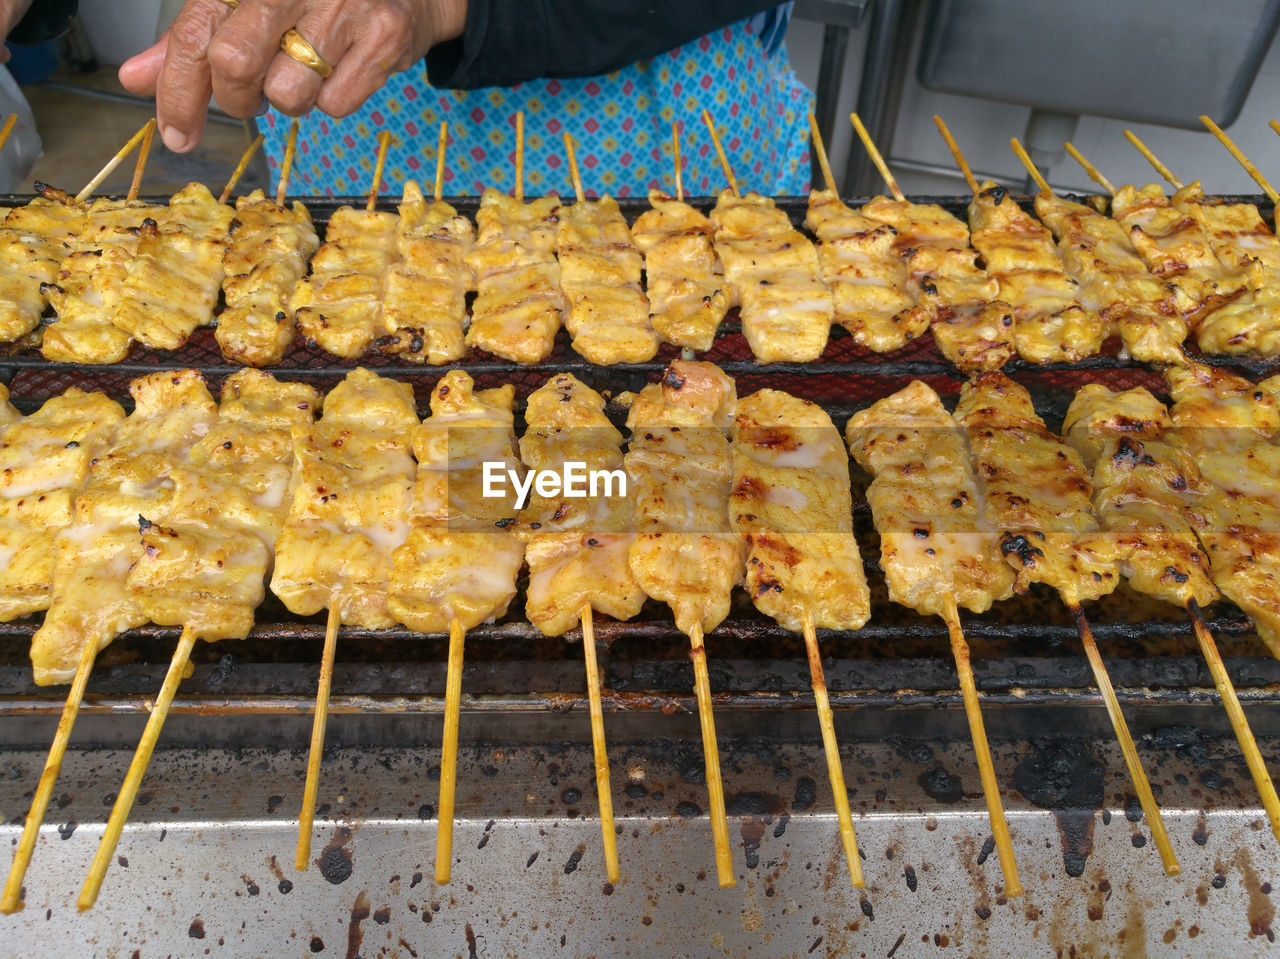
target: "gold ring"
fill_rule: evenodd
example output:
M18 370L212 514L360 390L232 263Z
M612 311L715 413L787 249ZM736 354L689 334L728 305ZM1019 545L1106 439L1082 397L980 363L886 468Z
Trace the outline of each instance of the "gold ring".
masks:
M333 72L333 66L319 54L310 42L305 39L295 28L291 28L282 37L280 43L281 50L289 57L313 70L323 78L328 78Z
M237 9L240 4L240 0L221 0L223 3L233 10Z

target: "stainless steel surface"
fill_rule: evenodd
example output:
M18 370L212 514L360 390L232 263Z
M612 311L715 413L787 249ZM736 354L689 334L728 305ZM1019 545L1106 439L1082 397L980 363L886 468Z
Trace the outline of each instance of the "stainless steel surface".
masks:
M916 21L919 0L876 0L870 17L856 105L857 111L881 153L890 154ZM851 147L841 191L847 194L870 195L880 191L880 178L865 149L856 140Z
M1262 956L1273 950L1273 884L1280 884L1280 850L1249 797L1248 774L1232 746L1189 733L1148 738L1141 751L1162 799L1183 875L1167 878L1143 824L1124 815L1133 806L1118 753L1108 745L1085 747L1102 766L1098 809L1050 814L1010 790L1006 802L1027 894L1006 901L996 856L984 848L988 827L968 744L846 743L843 755L869 887L861 893L849 887L816 734L802 746L725 738L722 744L738 887L717 888L698 756L692 741L615 742L611 750L623 878L611 887L604 878L588 748L556 744L504 746L501 728L495 740L463 748L453 883L439 888L432 880L438 757L433 748L347 747L326 750L312 868L298 874L292 863L304 750L169 749L158 752L96 909L80 915L73 904L128 757L126 752L72 750L28 877L26 911L0 920L0 951L13 955L140 956L166 955L559 956L916 956L927 955L1080 956ZM0 753L0 841L10 847L43 755L11 749ZM996 744L999 780L1012 788L1016 764L1052 745ZM959 799L941 803L920 784L935 769L960 779ZM1274 764L1277 743L1263 748Z

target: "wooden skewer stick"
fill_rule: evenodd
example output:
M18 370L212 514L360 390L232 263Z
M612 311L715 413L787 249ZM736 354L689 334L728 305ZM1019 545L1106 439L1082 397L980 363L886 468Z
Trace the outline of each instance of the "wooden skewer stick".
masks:
M949 149L972 194L976 196L979 191L979 184L957 142L940 116L935 114L933 120Z
M283 159L275 200L277 206L283 207L286 199L288 185L290 178L295 155L300 124L296 118L292 121L287 137L285 153Z
M4 123L3 127L0 127L0 150L6 144L14 129L18 118L16 113L11 113Z
M690 631L691 655L695 676L695 689L699 712L710 807L709 812L713 833L718 879L721 889L736 886L728 828L711 697L709 677L701 623L697 622Z
M77 903L79 911L85 911L93 907L111 861L177 690L186 670L197 636L191 628L184 628L161 689L156 699L125 779L119 792Z
M672 144L676 199L680 201L684 199L680 140L678 122L672 121Z
M442 200L445 169L445 163L448 134L448 122L442 120L438 142L434 188L434 199L437 203Z
M458 619L451 621L447 666L446 697L441 762L440 788L438 806L435 882L442 885L450 882L451 872L460 704L465 631Z
M384 130L378 134L378 150L372 183L366 209L371 212L375 210L377 201L381 191L383 173L387 154L392 137L390 131Z
M704 122L707 127L720 164L732 193L736 196L740 194L740 189L715 128L714 123L708 110L704 109L702 115Z
M1280 195L1256 167L1238 147L1230 137L1207 115L1201 115L1199 119L1229 152L1262 189L1273 204L1280 203Z
M811 683L821 730L828 769L840 831L853 887L858 888L866 887L853 826L831 708L815 630L810 614L806 610L803 621L803 633L811 674Z
M335 602L329 607L326 631L321 663L302 805L299 817L299 830L294 867L300 871L306 871L309 863L320 767L321 763L326 729L337 637L341 617L340 608Z
M567 157L571 180L575 194L576 201L580 203L584 201L584 192L571 136L567 130L563 132L563 141Z
M1268 125L1278 134L1280 134L1280 122L1275 120L1271 120Z
M1013 852L1011 838L1002 803L979 705L968 645L965 639L954 600L949 599L944 615L947 625L953 654L959 676L966 714L977 759L982 786L1005 884L1004 896L1012 897L1021 895L1022 889Z
M1141 154L1163 178L1176 188L1181 189L1184 185L1172 172L1168 167L1164 165L1146 145L1130 129L1126 129L1122 132L1126 138Z
M858 135L874 164L884 180L894 198L899 201L903 201L905 196L882 156L870 136L857 113L853 112L850 116L851 121Z
M523 202L524 194L524 124L523 111L518 111L516 117L516 141L515 164L515 187L514 196L517 201Z
M134 174L125 200L131 203L135 201L140 191L142 180L152 143L155 127L154 122L145 129L135 164Z
M47 807L58 778L69 740L98 651L96 642L89 642L84 645L75 675L43 770L22 833L0 900L0 913L9 914L19 911L23 905L21 896L24 879Z
M1193 599L1187 607L1196 637L1230 721L1271 824L1273 835L1280 840L1280 800L1244 714L1237 695L1213 638L1205 622L1199 605Z
M75 197L75 202L82 202L88 199L101 184L138 145L148 135L154 130L156 120L152 118L118 151Z
M1135 788L1154 841L1160 853L1166 874L1170 876L1178 875L1181 870L1171 845L1161 813L1138 755L1137 750L1118 702L1115 692L1086 618L1079 605L1068 603L1068 607L1075 616L1082 644L1108 712L1132 782Z
M265 140L265 134L259 133L245 150L219 198L219 203L226 203L235 187L241 178L252 158Z
M1103 187L1109 195L1114 196L1116 189L1112 183L1068 140L1064 145L1065 150L1076 162L1082 166L1091 180Z
M604 730L601 696L601 689L594 634L593 611L590 603L585 603L580 613L584 659L588 693L590 721L592 735L596 784L608 881L618 882L620 875L616 836L612 805L610 768Z
M811 111L808 115L808 122L812 140L827 191L838 193L821 133L814 114Z
M1041 191L1051 196L1055 193L1050 185L1040 172L1017 137L1013 137L1010 142L1011 148L1027 170L1029 175Z

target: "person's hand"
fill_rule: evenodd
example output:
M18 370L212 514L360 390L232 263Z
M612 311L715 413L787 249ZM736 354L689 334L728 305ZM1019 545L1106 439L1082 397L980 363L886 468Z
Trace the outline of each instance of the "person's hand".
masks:
M268 102L287 114L299 116L317 107L335 118L353 113L394 73L408 68L435 44L461 35L465 22L467 0L243 0L236 6L223 0L188 0L169 31L154 46L123 63L118 74L123 85L134 93L156 96L158 125L167 148L181 153L195 147L203 132L210 94L231 117L247 118L262 113ZM295 28L334 69L329 79L280 51L279 41L289 28Z
M10 53L2 41L20 21L30 6L32 0L0 0L0 28L3 32L0 36L0 64L7 63L10 58Z

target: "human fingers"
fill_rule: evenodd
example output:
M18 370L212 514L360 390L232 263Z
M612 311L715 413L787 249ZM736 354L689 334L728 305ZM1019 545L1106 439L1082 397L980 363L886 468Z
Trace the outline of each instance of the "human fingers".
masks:
M207 57L208 48L218 29L233 13L232 5L220 0L188 0L170 28L163 65L158 76L155 93L158 124L162 138L169 149L178 152L186 152L196 145L203 131L208 105L212 90L210 67Z
M297 22L307 8L319 5L313 0L245 0L220 26L208 47L212 91L221 108L234 117L247 118L258 113L263 103L265 82L268 71L279 50L279 38Z
M352 43L346 54L337 64L332 75L320 88L316 104L324 112L335 117L347 116L360 108L369 97L384 85L391 74L408 68L420 54L416 51L413 17L404 4L380 2L355 22Z
M167 50L169 34L167 29L155 44L125 61L119 68L118 76L121 83L126 89L138 95L149 96L154 95Z
M369 12L367 8L378 5L365 0L319 0L310 4L293 28L330 70L342 61L350 49L356 30L355 24L358 17ZM281 50L275 54L267 73L264 88L265 95L276 108L291 116L301 116L313 108L328 75Z

